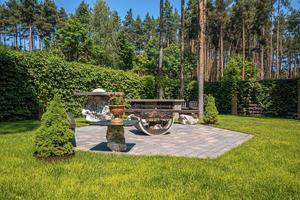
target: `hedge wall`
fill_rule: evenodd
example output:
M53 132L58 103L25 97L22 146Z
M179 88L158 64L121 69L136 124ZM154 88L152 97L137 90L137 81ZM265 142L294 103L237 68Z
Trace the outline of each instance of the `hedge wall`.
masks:
M9 50L4 48L0 48L0 69L1 73L0 78L0 121L27 119L37 118L39 108L48 103L56 93L60 94L67 110L79 115L82 105L83 98L72 95L77 91L91 91L96 88L102 88L108 91L123 91L127 98L153 98L155 94L155 82L153 77L141 77L133 73L91 65L67 62L55 56L45 53L25 53Z
M250 104L257 104L262 108L265 115L280 116L290 116L293 114L297 113L297 81L300 81L296 79L288 79L284 80L266 80L253 82L251 81L241 81L238 85L237 96L238 94L238 109L239 113L243 114L247 114L246 111ZM209 94L213 95L216 99L216 104L219 112L224 113L231 113L231 92L232 94L231 86L232 82L219 81L217 82L209 82L205 83L205 94ZM193 101L197 100L197 83L198 82L194 81L189 83L186 89L186 99Z
M123 91L127 98L155 98L157 93L155 78L152 76L141 77L133 73L73 62L67 62L50 54L38 52L39 53L24 53L6 49L0 47L0 121L16 120L37 118L38 114L39 108L45 107L56 93L60 94L67 110L72 112L78 115L82 107L83 98L74 96L74 92L79 91L90 91L96 88L103 88L109 91ZM238 105L240 114L245 112L250 103L258 103L263 109L265 114L269 114L277 116L287 116L297 112L297 80L266 80L257 82L244 81L238 84ZM230 113L231 109L231 82L219 81L220 82L205 83L205 93L213 95L216 99L216 104L220 113ZM166 79L164 82L165 88L166 98L179 98L179 80ZM189 81L185 83L185 99L189 101L193 101L197 100L197 81Z

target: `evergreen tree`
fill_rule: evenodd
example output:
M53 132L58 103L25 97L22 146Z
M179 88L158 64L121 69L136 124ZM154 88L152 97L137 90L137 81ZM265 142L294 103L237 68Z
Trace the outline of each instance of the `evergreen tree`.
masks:
M146 45L149 40L153 37L157 36L157 23L155 19L154 20L153 16L151 17L149 13L147 13L144 19L142 24L144 36L144 44Z
M84 25L81 24L77 18L69 18L65 23L63 27L64 28L59 29L56 36L56 42L58 46L63 53L67 61L77 61L88 62L89 59L91 54L92 46L92 42L88 36L88 32Z
M203 120L205 124L216 124L218 121L218 111L215 104L215 99L212 95L208 95L206 99L206 102L204 116Z
M117 13L109 11L109 8L104 0L97 0L92 14L91 21L91 31L94 42L95 47L98 53L101 53L96 62L98 64L111 67L114 67L118 65L118 60L119 60L117 52L117 35L116 30L118 30L119 26L118 20Z
M131 44L126 32L122 31L119 35L117 40L118 48L118 52L117 50L120 60L120 68L125 70L129 70L132 69L133 65L134 49L134 48L133 44Z
M58 29L62 28L65 22L68 18L68 16L64 8L61 7L58 11L57 16L57 29Z
M125 20L123 22L123 28L126 33L127 33L129 38L131 42L134 42L134 32L133 27L134 22L132 9L129 9L125 17Z
M5 3L6 7L5 12L6 10L5 16L6 14L6 20L7 18L6 25L8 30L7 30L9 34L13 34L15 39L14 40L14 44L17 49L19 45L18 41L19 37L20 21L20 14L21 16L20 9L20 5L19 1L15 0L10 0Z
M164 4L164 22L166 42L167 46L172 43L176 42L177 40L177 31L179 28L179 24L180 18L177 10L176 9L174 14L173 9L173 7L170 2L169 0L166 0Z
M132 26L133 32L133 39L135 47L138 52L142 51L143 47L144 47L143 40L143 36L142 21L140 17L141 16L137 16L136 20L134 21Z
M35 155L39 157L43 157L45 158L49 157L62 156L66 156L74 154L72 143L73 133L69 127L69 119L59 97L60 96L55 95L48 108L45 114L43 115L41 125L36 134L35 145Z
M75 17L79 19L78 20L82 23L80 24L87 25L88 25L90 20L90 10L89 5L82 0L75 12Z
M39 5L38 16L37 14L36 20L36 24L39 34L40 42L39 40L40 48L42 50L45 38L48 44L49 44L52 38L52 33L54 33L57 23L57 8L53 0L45 0L44 3Z
M37 0L20 0L21 4L21 14L22 22L26 24L28 26L29 36L29 51L32 51L34 46L34 40L33 33L34 25L36 21L36 16L38 9L38 5Z

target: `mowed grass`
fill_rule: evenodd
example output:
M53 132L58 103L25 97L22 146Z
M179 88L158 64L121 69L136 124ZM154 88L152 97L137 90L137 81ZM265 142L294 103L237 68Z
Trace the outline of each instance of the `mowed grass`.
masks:
M76 156L70 160L51 163L37 160L32 155L34 148L34 131L38 126L38 122L32 121L9 123L0 123L0 199L300 199L300 121L284 119L262 118L227 116L221 116L219 127L249 133L254 135L253 139L243 144L237 148L216 159L199 159L157 156L148 157L143 155L138 157L113 154L101 154L85 152L76 152Z

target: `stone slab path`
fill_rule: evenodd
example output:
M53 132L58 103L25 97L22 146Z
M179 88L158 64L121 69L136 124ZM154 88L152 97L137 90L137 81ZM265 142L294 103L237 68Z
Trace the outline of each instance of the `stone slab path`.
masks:
M169 134L157 136L149 136L141 133L133 127L125 127L125 135L128 151L123 154L140 155L157 155L180 156L187 157L210 158L215 158L236 147L246 141L253 137L252 135L216 128L210 126L198 125L186 125L174 124L170 130ZM106 153L111 152L106 145L106 127L94 126L88 126L86 127L76 128L76 148L80 150Z

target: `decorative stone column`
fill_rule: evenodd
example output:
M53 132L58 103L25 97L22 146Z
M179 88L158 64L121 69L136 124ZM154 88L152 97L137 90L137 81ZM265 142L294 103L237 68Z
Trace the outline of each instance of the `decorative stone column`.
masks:
M118 152L123 152L127 150L127 146L125 142L124 132L124 128L123 126L113 125L109 125L107 129L106 137L107 141L107 147L113 151Z

